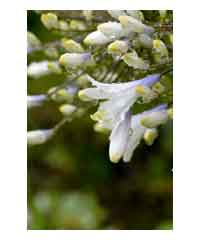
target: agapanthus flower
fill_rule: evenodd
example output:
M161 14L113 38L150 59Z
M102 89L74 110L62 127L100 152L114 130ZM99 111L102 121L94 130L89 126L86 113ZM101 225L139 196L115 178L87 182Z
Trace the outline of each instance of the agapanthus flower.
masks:
M141 95L137 90L137 86L151 87L155 83L160 80L160 74L153 74L139 80L136 80L124 83L114 83L110 84L98 82L92 78L89 78L89 81L96 87L92 88L88 88L80 91L78 96L83 100L107 100L100 103L98 111L92 115L93 120L99 121L103 121L109 123L117 122L125 117L123 116L138 99Z

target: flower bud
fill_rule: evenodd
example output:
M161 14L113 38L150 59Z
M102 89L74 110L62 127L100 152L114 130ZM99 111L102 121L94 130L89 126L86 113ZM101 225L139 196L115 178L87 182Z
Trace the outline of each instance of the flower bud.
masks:
M112 39L113 40L117 39L123 36L124 35L123 30L123 29L120 23L116 22L105 22L107 23L103 23L99 25L98 26L98 31L102 32L104 35Z
M30 145L37 145L45 143L45 142L51 138L54 132L53 129L49 129L45 130L40 130L28 131L27 136L27 144Z
M153 43L154 57L155 61L159 63L162 62L168 61L168 50L165 44L162 40L156 39L154 41L153 39Z
M128 50L128 45L127 41L117 40L115 41L110 44L109 43L108 49L108 53L111 54L116 55L120 55L125 54Z
M59 55L58 50L54 47L49 47L44 50L45 55L49 57L49 58L56 59L60 56Z
M67 22L62 20L59 20L58 23L58 29L62 31L68 31L69 30L69 26Z
M152 112L142 117L140 123L145 127L150 128L154 128L158 126L167 122L168 118L168 116L167 111L154 111L156 112Z
M140 97L141 95L143 99L143 103L147 103L154 99L158 96L152 89L146 86L139 85L135 87L135 89L136 93L140 95Z
M63 38L61 41L62 45L66 50L67 51L70 53L83 53L84 51L84 50L80 44L75 41L71 39L69 39Z
M42 94L41 95L37 95L27 96L27 108L29 109L33 107L40 106L46 99L46 95Z
M32 52L32 51L40 48L41 47L41 43L40 41L36 36L36 35L31 32L27 32L27 49L28 53Z
M92 32L86 36L85 40L84 38L84 43L87 45L103 45L108 43L112 41L111 39L106 36L101 32L99 31L96 31Z
M56 87L54 87L49 89L48 93L51 97L51 99L57 102L72 102L74 98L75 92L76 94L76 89L68 88L59 89L58 91L55 91L56 90ZM54 94L54 90L55 92Z
M62 57L59 58L59 62L60 64L65 66L66 67L71 68L75 68L85 64L88 62L89 62L90 58L91 58L91 54L89 53L66 53L60 56Z
M70 29L77 31L82 31L87 30L87 26L86 25L83 21L75 20L71 20L70 23L70 27L69 25Z
M147 129L144 134L144 138L145 142L148 146L151 146L154 142L154 140L158 137L158 133L157 129L153 128L151 129Z
M110 10L106 11L108 12L110 16L118 20L119 16L124 16L128 15L124 12L126 11L120 10Z
M68 116L75 112L77 108L76 107L76 106L69 104L64 104L60 106L59 109L62 114L66 116Z
M45 13L41 15L41 20L44 25L47 29L57 29L58 27L58 19L56 14L52 13Z
M122 58L125 63L129 66L134 67L136 69L142 69L147 70L149 68L149 64L139 57L136 51L133 50L132 52L128 53L125 54Z
M165 91L165 87L159 82L157 82L157 84L156 82L152 88L153 90L154 91L159 94L161 94Z
M173 119L173 108L171 108L167 110L168 117L171 119Z
M130 16L120 16L119 19L120 22L123 28L125 28L128 32L145 33L152 34L154 30L153 28L148 26L144 24L138 20Z

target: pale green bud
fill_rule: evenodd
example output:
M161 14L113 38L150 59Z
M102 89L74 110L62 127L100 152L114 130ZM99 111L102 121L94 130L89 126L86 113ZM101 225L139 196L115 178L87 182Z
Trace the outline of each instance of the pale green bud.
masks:
M146 144L150 146L154 143L155 139L158 137L158 133L157 129L153 128L151 129L147 129L144 134L144 139Z
M41 43L39 39L38 39L36 35L31 32L27 32L27 43L28 47L27 45L28 52L30 52L35 49L39 49L41 47Z
M47 29L57 29L58 27L58 18L56 14L52 13L45 13L41 15L41 20L44 25Z
M59 20L58 23L58 29L62 31L68 31L69 30L69 26L67 22L62 20Z
M73 30L82 31L87 30L87 26L86 25L83 21L75 20L71 20L70 23L69 27L71 27L69 28Z
M165 87L159 82L158 82L154 84L152 88L153 90L154 91L158 93L159 94L163 93L165 91Z
M173 108L171 108L167 110L167 113L170 119L173 119Z
M66 53L62 55L61 56L59 59L59 63L64 66L68 68L74 68L78 67L82 65L84 65L90 60L91 56L91 54L89 53Z
M60 89L54 93L54 92L56 89L56 87L52 87L54 88L50 88L48 92L48 93L51 97L51 99L57 102L72 102L74 98L74 94L67 89Z
M120 16L119 19L120 22L123 28L125 28L128 32L145 33L152 34L154 30L153 28L148 26L144 24L140 21L130 16Z
M117 40L112 43L108 45L108 53L111 54L116 55L120 55L125 54L128 50L128 45L127 41Z
M122 57L122 58L125 63L129 66L134 67L136 69L142 69L147 70L149 68L149 64L146 62L141 58L140 58L135 50L131 51L133 52L127 53Z
M57 61L48 61L48 68L51 73L61 74L62 72L62 71Z
M153 112L146 115L142 117L140 123L145 127L150 128L154 128L158 126L167 122L168 118L168 116L167 111L159 111L157 112Z
M49 47L44 50L46 56L48 56L50 58L57 59L59 56L58 50L54 47Z
M144 102L147 103L151 101L157 97L159 96L150 88L146 86L139 85L138 84L135 88L136 93L140 95L142 97L143 101L144 104Z
M92 19L93 15L93 11L91 10L83 10L82 12L87 21L93 20Z
M167 48L165 44L162 40L156 39L154 41L153 39L153 43L154 57L155 61L159 63L164 61L168 61L168 52Z
M42 144L49 140L52 136L54 132L52 129L47 129L49 130L40 130L28 131L27 136L27 144L30 145L37 145Z
M87 74L85 74L81 75L79 78L78 76L77 83L81 88L87 87L90 82L91 77Z
M75 41L71 39L69 39L63 38L61 41L62 46L69 52L72 53L83 53L84 51L84 50L80 44Z
M64 104L60 106L59 109L59 110L63 115L68 116L74 113L76 110L77 109L76 106L69 104Z

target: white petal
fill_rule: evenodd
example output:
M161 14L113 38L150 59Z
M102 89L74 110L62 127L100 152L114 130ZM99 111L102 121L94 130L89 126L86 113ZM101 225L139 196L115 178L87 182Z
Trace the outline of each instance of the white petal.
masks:
M110 138L110 143L109 152L110 160L115 163L117 163L123 155L124 152L126 148L129 135L129 131L131 123L131 115L128 111L128 113L126 113L125 118L116 124L116 125L113 129Z
M105 113L105 117L104 115L105 120L107 120L118 121L120 117L124 115L124 113L128 111L131 106L136 102L139 95L135 93L134 89L133 88L129 88L112 97L110 100L100 103L99 109L100 111Z
M139 122L140 118L140 115L135 115L137 116L132 117L131 124L131 129L129 137L127 146L123 156L123 160L124 162L128 162L130 161L134 151L139 144L143 137L145 131L145 127L141 126Z
M109 93L104 91L103 89L95 88L89 88L79 91L79 98L84 101L98 100L105 99L109 99L107 98L111 97L111 93L110 95Z

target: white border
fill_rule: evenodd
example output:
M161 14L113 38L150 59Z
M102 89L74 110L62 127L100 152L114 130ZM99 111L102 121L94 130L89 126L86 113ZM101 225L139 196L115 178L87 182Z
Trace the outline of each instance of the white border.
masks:
M200 114L199 109L200 97L200 86L199 71L200 67L199 54L200 54L199 47L200 40L199 33L199 10L198 6L191 5L190 0L187 4L181 1L179 5L174 3L178 0L118 0L97 0L89 1L87 0L75 1L58 0L54 1L38 1L6 1L1 13L1 67L1 92L0 96L1 110L1 136L0 140L1 152L0 158L1 166L1 202L0 207L1 219L1 237L6 239L49 240L66 240L85 239L102 240L115 239L138 240L149 239L147 240L184 239L193 238L198 239L199 218L198 218L200 198L199 193L200 159L199 155ZM26 9L175 9L174 14L174 51L175 55L174 59L174 91L175 95L174 146L174 231L101 231L26 231L26 111L26 24Z

